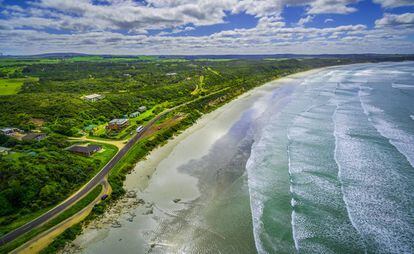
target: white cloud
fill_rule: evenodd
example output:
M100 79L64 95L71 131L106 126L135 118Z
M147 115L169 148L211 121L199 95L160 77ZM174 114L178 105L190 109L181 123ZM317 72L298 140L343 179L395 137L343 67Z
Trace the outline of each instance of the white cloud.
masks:
M100 5L90 0L41 0L32 2L28 2L30 7L23 9L16 5L6 6L4 15L8 16L2 27L16 28L29 27L33 24L33 29L48 28L60 30L67 30L73 32L126 30L132 33L144 33L148 30L155 29L173 29L191 24L195 26L203 26L223 23L227 12L238 13L244 12L260 18L271 17L280 19L284 6L306 6L308 14L335 13L345 14L356 10L348 5L359 0L148 0L144 3L131 0L101 0L106 5Z
M409 35L414 34L411 14L397 15L387 14L376 22L376 28L370 30L364 25L352 25L323 28L303 27L320 13L333 13L346 14L356 10L352 6L357 0L181 0L148 0L142 3L132 0L101 0L105 5L93 4L91 0L39 0L31 3L23 12L18 6L6 6L5 11L8 18L1 20L0 29L4 29L0 35L0 51L10 53L30 54L42 52L69 52L124 54L195 54L286 53L348 53L362 52L395 53L413 52L414 42L405 39ZM193 30L200 26L223 23L228 13L243 13L257 16L258 22L254 28L242 28L218 32L203 36L189 36L184 33ZM281 13L285 6L305 6L306 11L296 27L287 27ZM389 29L394 25L403 25L404 29ZM150 29L160 30L158 34L149 33ZM47 29L60 30L62 33L52 33ZM325 24L333 20L326 19Z
M329 18L328 18L324 20L324 23L329 23L335 21L333 19Z
M305 24L310 22L313 21L314 17L315 16L309 15L305 17L300 19L298 22L299 27L300 26L304 26Z
M396 26L405 26L414 27L414 13L407 13L401 14L399 15L386 13L383 18L380 19L375 21L375 23L377 27Z
M327 13L342 14L346 14L351 13L357 11L357 9L348 5L358 2L358 0L316 0L310 4L310 8L308 11L309 14L320 14Z
M414 6L414 1L412 0L373 0L373 2L379 4L384 8L392 8L404 6Z

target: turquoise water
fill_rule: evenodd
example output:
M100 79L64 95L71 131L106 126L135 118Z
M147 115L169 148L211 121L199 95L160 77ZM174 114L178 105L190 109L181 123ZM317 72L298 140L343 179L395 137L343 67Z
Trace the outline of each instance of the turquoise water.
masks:
M414 62L398 63L364 64L329 68L293 82L295 91L286 98L282 109L277 103L270 106L254 127L255 138L247 164L247 172L255 243L258 253L414 253Z

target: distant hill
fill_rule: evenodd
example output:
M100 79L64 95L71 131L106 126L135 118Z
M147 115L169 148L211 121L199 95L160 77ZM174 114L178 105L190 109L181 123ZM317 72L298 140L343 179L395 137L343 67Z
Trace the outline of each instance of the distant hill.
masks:
M166 59L179 58L191 60L198 59L259 59L272 58L270 59L287 58L291 59L294 58L329 58L352 59L382 58L397 57L413 57L413 54L314 54L316 55L308 54L274 54L252 55L235 55L229 54L231 55L147 55L162 59ZM66 53L49 53L33 55L22 55L16 56L4 55L0 55L0 58L66 58L88 56L98 56L108 58L114 57L119 58L124 58L142 56L147 56L145 55L114 55L104 54L100 55L79 53L68 52Z

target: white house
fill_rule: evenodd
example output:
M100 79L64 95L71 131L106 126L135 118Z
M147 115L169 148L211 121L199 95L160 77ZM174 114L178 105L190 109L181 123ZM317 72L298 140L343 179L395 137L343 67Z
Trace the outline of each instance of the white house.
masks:
M137 111L132 113L128 116L130 116L132 118L136 117L140 115L140 112Z
M91 95L87 95L83 97L85 100L93 102L100 100L104 98L104 96L99 94L89 94Z

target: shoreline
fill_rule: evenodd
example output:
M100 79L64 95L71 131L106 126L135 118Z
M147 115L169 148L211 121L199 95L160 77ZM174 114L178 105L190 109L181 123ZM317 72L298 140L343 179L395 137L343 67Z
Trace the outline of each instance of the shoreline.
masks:
M245 99L262 90L269 89L271 90L280 88L282 82L286 82L291 79L298 78L318 72L329 67L325 67L316 69L300 72L268 82L243 94L217 109L202 116L198 119L196 123L191 126L178 135L169 140L164 145L157 147L148 154L144 159L137 162L131 172L127 174L127 177L124 182L124 187L127 191L132 188L131 184L137 185L137 182L131 181L131 177L141 178L139 183L142 191L146 188L150 179L147 176L156 172L156 166L164 159L170 155L174 148L189 136L195 132L203 128L211 121L212 121L235 106L236 103L240 103L240 100ZM247 105L244 105L237 110L238 115L226 123L229 125L233 123L239 119L242 113L248 108ZM191 156L187 160L195 159L204 155L209 149L204 149L195 155ZM209 148L216 141L225 134L225 130L218 135L211 139Z
M255 100L263 95L280 87L287 82L325 69L326 67L297 73L268 82L249 91L241 95L217 109L200 117L197 122L172 139L162 146L154 149L142 160L135 164L134 168L127 176L124 184L127 194L115 203L105 212L103 216L90 222L81 235L66 248L63 252L80 251L79 246L88 246L96 243L108 237L109 231L113 228L121 227L120 221L123 217L128 216L127 220L132 221L136 215L131 213L132 210L140 206L145 206L143 203L147 202L145 193L154 175L161 173L159 168L163 161L170 156L178 156L176 162L182 164L200 158L208 153L212 145L219 139L224 136L232 125L238 120L244 112L255 104ZM178 183L189 187L179 193L180 199L189 202L198 198L200 195L197 185L198 180L194 177L174 170L168 170L167 174L176 179ZM190 136L192 140L202 140L202 142L197 142L192 144L191 151L187 150L180 154L175 151L177 146L184 147ZM169 210L172 207L178 208L176 204L172 204L171 207L163 207L159 209ZM166 168L174 168L174 165L164 166L164 173ZM218 123L214 126L211 126L213 122ZM180 210L182 205L177 205ZM135 199L137 196L143 199ZM165 204L168 200L163 200ZM164 197L156 197L161 199ZM195 135L199 137L193 137Z

